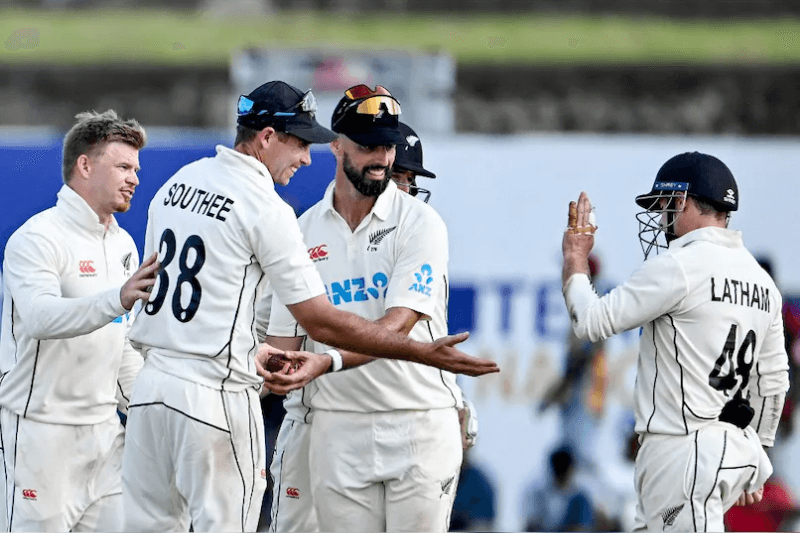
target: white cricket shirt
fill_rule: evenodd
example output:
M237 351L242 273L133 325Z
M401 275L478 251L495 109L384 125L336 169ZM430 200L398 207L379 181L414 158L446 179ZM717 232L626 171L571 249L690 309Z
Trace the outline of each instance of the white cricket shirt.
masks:
M372 320L380 319L390 307L406 307L426 316L413 327L409 336L417 341L429 342L447 335L448 264L448 245L446 225L432 207L402 192L390 181L386 191L379 196L373 208L354 232L333 207L334 182L328 186L324 198L300 217L299 221L310 256L322 276L329 301L336 307ZM318 391L298 391L287 400L289 410L297 403L303 413L303 399L309 399L313 408L341 411L370 412L406 409L429 409L462 406L461 394L453 374L428 366L402 361L380 359L360 367L322 376L316 380ZM283 305L280 296L273 304L268 333L274 336L297 336L306 335ZM307 349L319 353L329 348L325 344L309 342Z
M59 192L56 206L35 215L23 224L8 240L3 264L5 300L0 347L0 405L20 416L41 422L80 425L96 424L116 416L119 369L123 355L140 358L126 340L130 318L120 302L120 288L139 265L138 252L130 235L118 226L113 218L107 230L99 221L98 216L76 192L64 184ZM121 379L128 389L132 381L132 375Z
M586 275L575 275L566 283L565 296L576 335L596 341L642 325L635 394L636 432L686 435L718 417L725 403L744 385L754 397L772 396L788 390L788 360L784 345L781 297L772 279L743 246L741 232L706 226L671 242L668 252L645 261L625 284L598 298Z
M217 146L217 156L204 158L184 166L159 189L149 207L145 246L147 256L157 249L162 268L149 300L138 315L131 333L131 341L143 347L149 363L164 372L216 389L241 390L249 386L260 388L263 379L255 371L254 355L257 349L256 305L270 285L284 302L297 303L323 294L325 289L306 251L294 212L277 194L267 168L256 159L223 146Z

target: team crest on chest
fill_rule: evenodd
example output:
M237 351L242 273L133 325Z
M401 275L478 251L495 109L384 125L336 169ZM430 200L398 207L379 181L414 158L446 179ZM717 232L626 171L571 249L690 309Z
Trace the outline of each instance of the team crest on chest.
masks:
M392 227L379 230L369 235L369 243L367 247L367 251L373 252L378 250L379 245L385 237L395 230L397 226Z
M124 270L125 277L129 277L131 274L131 264L132 254L130 252L122 256L121 260Z

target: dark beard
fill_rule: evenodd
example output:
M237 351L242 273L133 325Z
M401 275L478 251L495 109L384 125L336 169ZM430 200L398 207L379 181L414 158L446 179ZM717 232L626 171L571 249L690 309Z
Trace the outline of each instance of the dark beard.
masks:
M391 176L391 169L388 167L375 165L366 167L359 173L351 164L348 156L345 154L343 161L343 171L348 179L358 192L364 196L376 198L382 194L387 187ZM367 178L366 173L371 170L384 170L385 177L382 181L377 181Z

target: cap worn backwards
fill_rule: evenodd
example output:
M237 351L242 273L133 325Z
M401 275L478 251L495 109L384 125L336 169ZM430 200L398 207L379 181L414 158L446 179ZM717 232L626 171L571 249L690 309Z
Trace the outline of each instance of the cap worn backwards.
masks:
M334 132L342 134L359 144L365 146L398 145L404 143L404 137L399 130L399 122L400 106L396 99L382 86L377 86L374 90L363 84L349 88L337 104L333 112L331 128Z
M336 135L318 123L315 117L317 106L313 93L309 90L305 93L293 86L281 81L270 81L260 86L247 95L240 96L237 107L237 124L257 130L270 126L276 130L291 134L309 143L328 143L335 139Z
M398 169L411 171L413 174L433 178L437 177L434 173L427 170L423 167L423 151L421 142L415 131L409 126L401 122L399 124L399 130L404 139L403 143L397 146L394 164L394 168Z
M720 160L713 156L697 152L687 152L675 156L668 160L658 171L652 190L648 193L636 197L636 203L646 209L651 209L653 197L663 194L667 191L686 191L688 195L696 197L710 204L723 213L738 210L739 197L737 184L729 168Z

